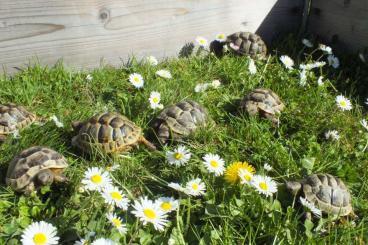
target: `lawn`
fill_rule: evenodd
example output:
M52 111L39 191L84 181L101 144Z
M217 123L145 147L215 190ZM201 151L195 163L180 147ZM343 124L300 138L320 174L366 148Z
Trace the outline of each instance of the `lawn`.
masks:
M361 119L367 119L368 67L355 56L343 55L337 52L340 59L340 66L336 69L327 65L308 71L306 82L301 84L299 64L326 61L327 55L316 47L308 48L290 38L277 43L268 59L255 61L257 72L253 74L248 70L250 58L230 55L219 58L204 51L200 55L162 60L156 67L135 58L117 68L106 66L89 72L69 70L60 64L47 68L37 65L26 69L13 76L0 77L0 103L12 102L23 105L44 119L55 115L65 127L59 127L51 120L33 125L20 131L20 137L10 137L0 147L0 244L20 244L20 237L27 226L36 221L45 221L56 227L61 244L72 244L79 239L90 237L90 241L103 237L125 244L351 244L365 244L368 240L368 200L367 159L368 130L361 125ZM85 120L97 113L107 111L116 111L124 115L143 128L145 135L150 135L150 124L161 109L152 109L148 100L152 91L161 93L161 103L165 106L190 98L207 108L213 123L189 137L182 143L191 153L191 158L185 165L177 167L168 163L165 152L176 149L178 143L160 147L158 151L150 151L142 145L122 155L84 154L71 145L71 138L77 133L72 130L71 123L76 120ZM302 178L312 173L329 173L342 179L351 190L352 202L357 219L334 220L330 217L314 218L312 222L303 218L303 210L298 201L286 196L282 189L268 197L259 193L247 184L231 184L225 181L223 176L216 176L208 171L203 162L203 156L209 153L218 154L225 162L225 167L236 161L247 162L255 167L257 174L269 176L278 183ZM67 158L69 165L65 172L70 182L64 184L55 184L29 196L18 194L4 184L8 164L19 151L34 145L47 146L61 153ZM120 188L131 202L128 211L117 208L113 210L127 225L127 234L121 235L112 225L105 215L112 211L98 192L85 190L81 182L87 168L98 167L108 170L114 185ZM285 105L285 110L281 113L279 127L267 120L238 112L239 101L252 90L260 87L269 88L278 94ZM164 196L177 198L180 204L178 210L167 214L168 223L163 231L158 231L150 224L145 225L134 216L132 204L144 195L153 201ZM190 196L168 187L168 182L184 183L199 177L206 184L206 193L200 196ZM137 89L129 83L128 76L133 73L140 73L145 81L143 88ZM343 95L351 100L352 110L342 111L335 102L337 95ZM222 83L218 88L210 87L205 91L195 92L196 84L218 80ZM287 69L279 59L281 55L288 55L295 60L294 69ZM154 73L163 68L171 72L172 79L161 78ZM325 133L330 130L337 130L340 139L326 139ZM266 162L273 168L268 171L263 167ZM318 85L317 80L322 75L323 84ZM119 166L111 171L110 166Z

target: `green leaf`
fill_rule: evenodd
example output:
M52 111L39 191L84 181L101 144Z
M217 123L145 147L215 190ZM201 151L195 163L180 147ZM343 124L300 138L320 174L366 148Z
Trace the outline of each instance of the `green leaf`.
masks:
M303 158L301 161L303 168L305 168L307 170L308 174L311 174L316 160L316 158L312 157L308 158Z

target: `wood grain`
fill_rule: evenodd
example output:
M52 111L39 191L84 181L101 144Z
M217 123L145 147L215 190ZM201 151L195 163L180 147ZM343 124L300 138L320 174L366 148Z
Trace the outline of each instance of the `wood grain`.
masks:
M314 0L312 3L309 28L310 32L320 35L327 42L332 42L338 47L344 50L348 50L354 52L360 49L368 48L368 0Z
M133 54L139 57L150 55L161 57L177 55L181 48L186 43L194 40L196 36L200 35L212 40L217 33L222 32L228 34L238 31L259 31L268 40L283 31L289 31L299 27L300 15L294 8L301 9L302 0L167 0L25 0L0 0L0 63L7 72L13 72L12 66L22 67L36 57L43 64L53 65L58 59L63 59L64 63L71 67L78 68L93 68L99 66L102 60L113 65L121 65L121 59L125 60Z

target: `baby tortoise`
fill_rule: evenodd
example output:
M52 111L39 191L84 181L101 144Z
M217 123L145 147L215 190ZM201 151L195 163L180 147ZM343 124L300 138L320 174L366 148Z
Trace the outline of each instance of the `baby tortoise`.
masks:
M244 97L240 103L240 110L246 110L252 117L258 114L261 116L271 120L273 123L278 124L279 119L278 118L279 115L284 108L285 107L278 96L273 91L269 89L260 88L252 91Z
M355 216L353 212L351 201L351 197L349 191L345 185L340 179L329 174L313 174L308 176L304 179L296 181L290 181L286 182L286 189L293 195L299 197L303 197L309 202L319 209L325 214L330 214L340 216L346 216L350 215ZM307 211L307 218L311 219L311 213Z
M28 194L35 190L36 190L45 185L49 185L54 182L64 182L68 179L62 174L64 170L68 165L66 159L62 155L55 151L46 147L39 146L35 146L22 151L10 163L7 171L6 184L16 191Z
M96 115L84 122L73 122L72 126L78 134L72 139L72 144L77 147L86 152L91 152L94 147L97 147L106 153L123 152L129 151L131 148L139 143L145 144L150 150L156 150L155 146L144 138L141 128L136 125L126 117L114 112L109 112L105 113L101 113Z
M9 103L7 104L0 104L0 142L1 142L5 141L7 136L14 133L18 130L19 130L28 126L37 120L37 116L29 112L22 106L13 104L14 103Z
M237 54L240 55L250 56L252 58L256 58L263 59L266 57L267 53L267 49L266 45L260 36L256 34L249 32L237 32L228 36L226 40L226 44L228 48L228 49Z
M160 142L164 144L169 140L178 140L195 132L197 128L202 126L206 126L209 120L209 117L206 109L199 104L191 100L184 100L173 105L169 106L162 111L154 121L153 127Z

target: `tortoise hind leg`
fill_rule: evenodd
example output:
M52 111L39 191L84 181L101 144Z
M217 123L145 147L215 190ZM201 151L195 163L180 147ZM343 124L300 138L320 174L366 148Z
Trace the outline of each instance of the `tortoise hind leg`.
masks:
M156 146L154 145L146 139L145 140L144 136L141 136L138 141L138 142L143 144L147 146L149 149L154 151L155 149L156 151Z

